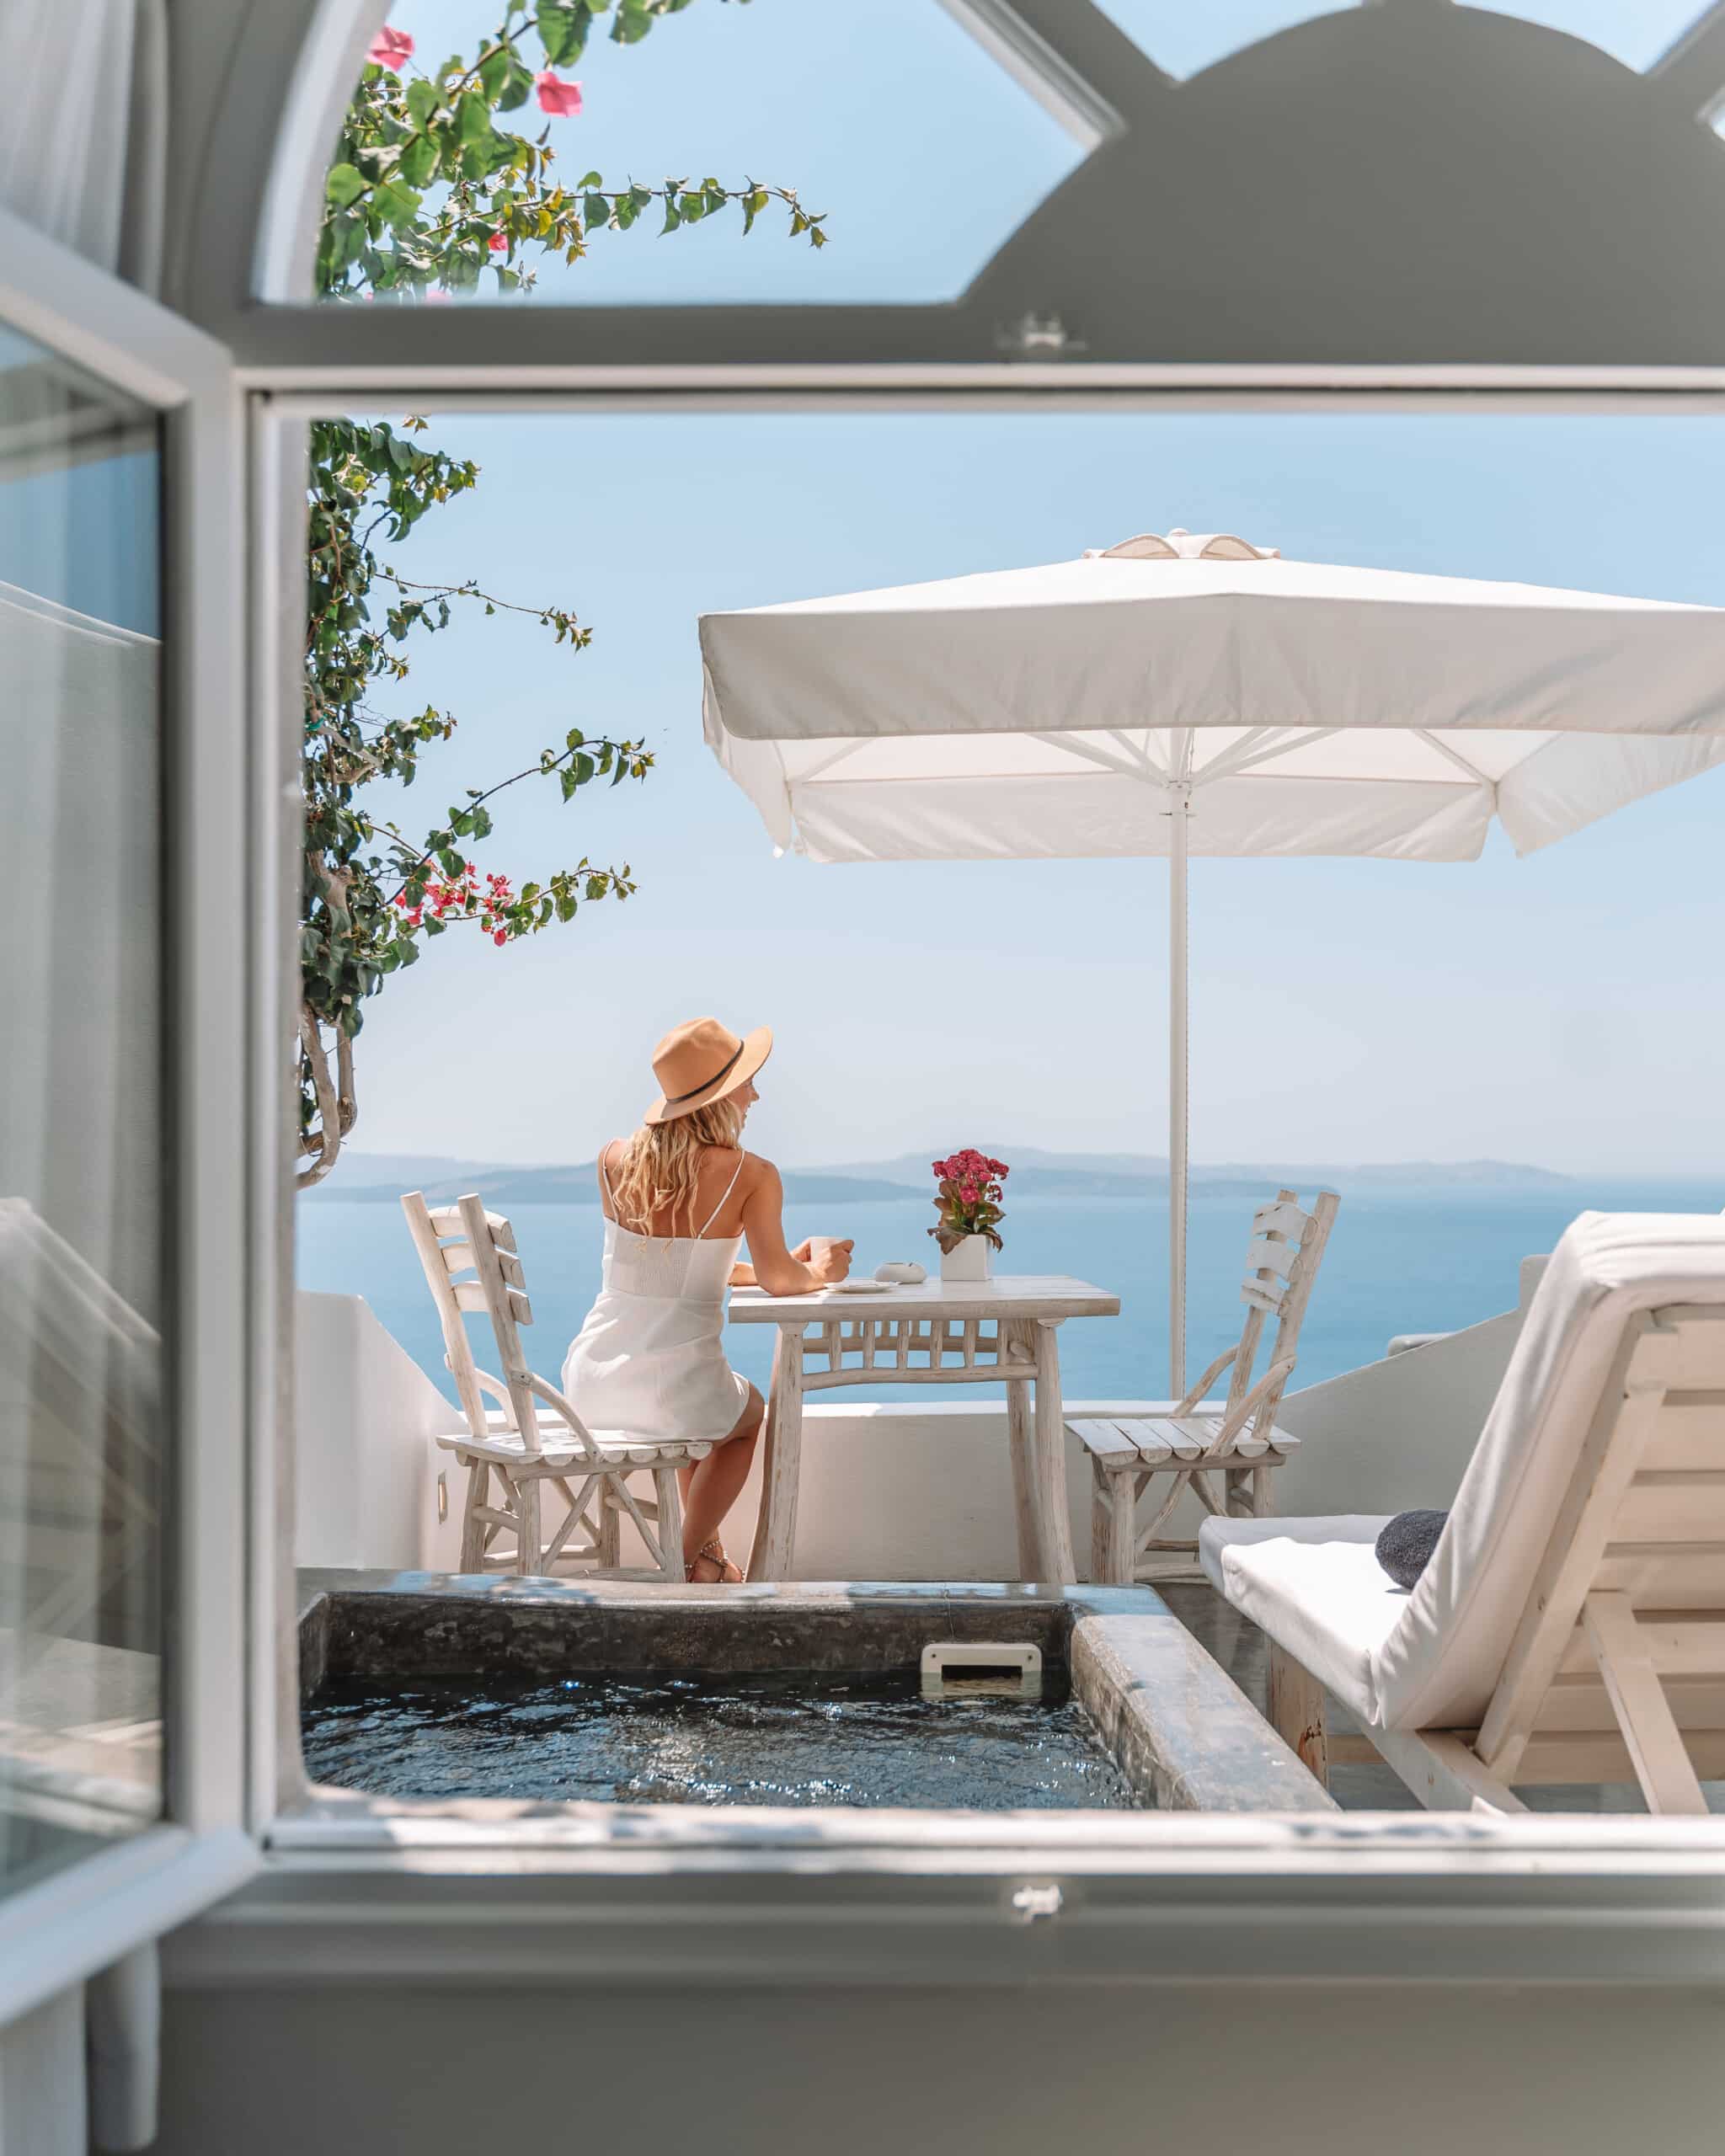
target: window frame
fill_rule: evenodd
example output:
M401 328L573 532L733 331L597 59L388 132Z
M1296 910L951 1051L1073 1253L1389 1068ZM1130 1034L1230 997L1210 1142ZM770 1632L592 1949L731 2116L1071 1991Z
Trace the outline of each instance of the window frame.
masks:
M1069 1977L1329 1978L1596 1983L1725 1981L1725 1822L1538 1814L1510 1820L1432 1812L1358 1813L1298 1823L1272 1815L1146 1814L1095 1833L1076 1813L1028 1828L939 1813L818 1812L727 1822L698 1812L614 1834L585 1820L404 1819L307 1802L298 1769L296 1687L280 1694L280 1809L265 1823L267 1882L216 1926L201 1926L175 1950L174 1981L425 1980L431 1967L505 1982L577 1970L617 1981L725 1983L770 1967L775 1982L992 1983L1052 1972ZM844 381L788 395L773 376L670 395L656 384L581 386L579 369L548 384L498 360L487 388L405 378L391 392L358 369L318 387L250 370L259 464L273 473L274 504L253 542L263 583L279 590L296 531L291 475L313 416L495 411L631 414L852 408L914 412L998 405L987 392L944 397L927 386L862 392ZM1649 407L1644 397L1532 394L1312 392L1283 382L1286 406L1341 410ZM1228 382L1165 397L1111 398L1116 408L1278 406ZM286 754L297 737L299 688L291 664L270 670L275 736ZM1058 1883L1064 1898L1057 1920L1027 1921L1012 1896L1039 1883ZM277 1582L293 1579L291 1508L277 1513ZM292 1672L296 1614L285 1594L276 1670ZM1725 414L1725 394L1683 398L1683 406Z
M163 419L163 694L165 991L169 1057L165 1174L171 1299L165 1367L170 1497L163 1552L164 1820L0 1901L0 2022L24 2011L202 1909L256 1870L259 1849L247 1826L243 1662L247 1563L244 1537L252 1377L261 1345L253 1331L248 1119L232 1114L249 1069L247 767L242 605L244 507L237 453L243 408L227 351L211 338L10 215L0 211L0 321L155 410Z

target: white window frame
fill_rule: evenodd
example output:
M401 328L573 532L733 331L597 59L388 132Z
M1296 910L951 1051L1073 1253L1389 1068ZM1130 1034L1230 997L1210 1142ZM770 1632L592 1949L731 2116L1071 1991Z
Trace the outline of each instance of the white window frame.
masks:
M1725 1978L1725 1821L1537 1814L1509 1819L1403 1812L1290 1821L1266 1815L1054 1816L1033 1828L927 1813L797 1815L772 1824L665 1807L645 1846L636 1828L613 1835L587 1821L368 1820L351 1808L307 1806L298 1769L293 1609L284 1592L277 1648L255 1658L254 1684L278 1683L280 1810L264 1821L267 1882L176 1945L168 1975L183 1983L454 1980L524 1983L579 1972L622 1983L729 1982L769 1969L776 1983L1006 1983L1057 1971L1068 1977L1328 1978L1693 1983ZM521 387L499 364L487 387L404 378L393 392L326 362L328 380L314 392L251 373L260 517L253 541L259 585L285 606L303 514L295 479L309 420L318 415L512 410L631 414L683 409L975 408L986 395L951 399L911 387L885 398L837 386L790 398L773 382L666 392L564 379ZM301 721L294 642L281 636L254 707L282 757L294 755ZM1064 1897L1056 1922L1026 1921L1020 1890L1054 1881ZM293 867L291 782L270 842L255 854ZM277 1585L292 1581L292 1508L275 1508ZM282 951L291 950L291 884L271 900ZM1232 384L1188 394L1183 409L1232 403ZM1386 408L1357 392L1327 398L1327 409ZM264 1092L258 1113L280 1120L280 1100ZM1505 394L1519 409L1549 408L1547 400Z
M167 1018L174 1048L166 1174L172 1193L167 1414L171 1492L163 1561L165 1820L0 1901L0 2025L196 1913L256 1870L259 1852L247 1824L244 1659L246 1606L245 1502L254 1373L271 1345L257 1336L251 1120L239 1113L250 1062L248 753L243 640L242 401L223 346L13 217L0 211L0 321L163 415L163 750L168 784L165 834Z

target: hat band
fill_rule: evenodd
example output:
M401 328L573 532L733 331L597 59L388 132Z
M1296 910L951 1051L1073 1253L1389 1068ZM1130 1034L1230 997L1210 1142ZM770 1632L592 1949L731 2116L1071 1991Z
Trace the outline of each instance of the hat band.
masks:
M667 1097L666 1106L676 1106L690 1100L722 1081L734 1068L741 1057L746 1043L740 1042L738 1049L718 1072L682 1094Z

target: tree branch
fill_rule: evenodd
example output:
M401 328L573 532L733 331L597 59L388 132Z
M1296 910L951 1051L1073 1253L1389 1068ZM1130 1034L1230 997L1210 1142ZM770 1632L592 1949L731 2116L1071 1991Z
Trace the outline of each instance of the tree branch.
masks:
M327 1051L323 1042L319 1021L308 1006L302 1006L298 1029L302 1056L312 1080L318 1108L318 1128L317 1133L302 1134L299 1147L302 1154L315 1155L309 1167L302 1167L296 1186L302 1191L320 1182L335 1164L343 1136L336 1085L331 1077Z

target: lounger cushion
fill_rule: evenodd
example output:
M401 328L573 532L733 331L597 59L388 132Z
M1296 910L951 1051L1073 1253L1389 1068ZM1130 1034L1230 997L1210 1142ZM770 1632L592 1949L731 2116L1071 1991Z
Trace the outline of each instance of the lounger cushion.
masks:
M1210 1518L1201 1524L1199 1539L1199 1561L1210 1580L1231 1604L1263 1628L1368 1725L1376 1718L1373 1665L1377 1650L1407 1609L1408 1597L1387 1578L1376 1558L1375 1542L1387 1522L1383 1516L1345 1515L1297 1519Z

